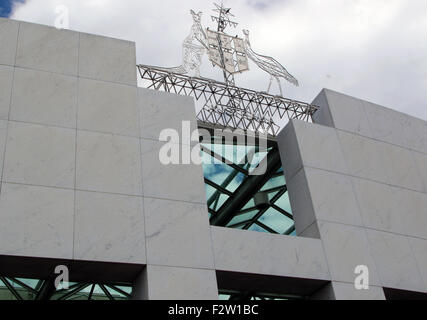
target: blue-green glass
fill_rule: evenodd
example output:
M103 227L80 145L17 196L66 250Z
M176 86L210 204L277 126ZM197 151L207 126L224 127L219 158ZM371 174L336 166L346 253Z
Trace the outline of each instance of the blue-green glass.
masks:
M283 186L287 185L286 184L285 178L283 175L272 178L268 181L264 185L261 189L261 191L265 191L271 189Z
M278 233L283 234L293 226L294 222L290 219L284 215L273 208L270 207L258 220L259 221L268 227L272 229Z
M255 207L255 204L254 199L250 199L242 209L243 210L244 210Z
M250 220L260 211L256 210L252 210L254 211L247 212L247 213L235 216L228 224L227 226L231 226L235 225L244 221Z
M213 159L210 155L206 155L203 159L207 158L206 162L203 162L203 166L204 174L205 178L226 189L231 192L234 192L242 183L246 177L245 175L239 172L235 172L233 168L226 164L222 163L218 163L208 162ZM234 173L234 178L225 185L224 183L228 177Z
M270 232L260 226L254 223L254 224L251 225L248 229L249 231L253 231L260 232L268 233Z
M206 152L202 151L203 167L205 179L225 189L222 193L214 187L206 184L206 199L212 199L213 194L217 197L209 206L210 212L218 212L223 208L224 204L234 200L234 192L251 177L249 173L264 159L272 149L272 146L266 150L260 150L253 146L237 145L214 143L203 143ZM259 224L252 223L253 219L259 214L259 210L254 209L241 215L237 211L226 226L241 229L250 224L248 230L262 232L273 232L282 233L289 232L292 228L294 224L293 220L271 207L257 220ZM286 186L286 180L283 174L283 169L279 168L276 173L278 176L270 178L264 185L260 186L260 191L265 191L275 189L279 189L274 191L268 192L268 197L272 205L273 200L279 193L283 192L279 188ZM292 214L287 191L286 193L273 203L278 207ZM255 207L254 198L248 200L241 210L247 210ZM244 174L229 165L230 163L240 166L244 170L248 171L248 174ZM213 152L220 158L218 159L210 155L209 151ZM229 164L221 162L221 158ZM215 214L209 213L210 218ZM227 192L233 193L230 196Z
M275 205L284 210L290 214L292 214L292 212L291 205L289 200L289 196L288 192L285 192L275 203Z
M226 201L228 200L229 196L224 194L220 194L219 197L218 201L214 201L210 206L209 208L215 211L219 210Z

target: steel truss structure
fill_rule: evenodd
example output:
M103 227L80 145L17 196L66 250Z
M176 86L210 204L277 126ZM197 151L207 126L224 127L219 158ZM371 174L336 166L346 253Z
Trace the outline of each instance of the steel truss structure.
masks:
M172 73L160 68L146 65L138 65L137 68L146 88L194 97L200 104L200 110L197 114L197 119L202 122L229 128L262 133L276 136L282 128L277 123L281 120L297 119L310 122L314 113L318 110L316 106L278 96L274 96L263 92L259 92L230 85L210 79L189 77L185 75Z

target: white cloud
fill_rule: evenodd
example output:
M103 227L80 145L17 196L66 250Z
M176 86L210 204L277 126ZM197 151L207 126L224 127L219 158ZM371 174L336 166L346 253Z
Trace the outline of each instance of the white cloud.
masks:
M239 25L236 30L227 30L232 34L241 34L243 28L251 29L251 40L254 50L274 57L299 79L302 86L298 88L285 84L285 96L296 99L310 102L321 89L325 87L378 103L427 120L427 37L427 0L258 0L228 0L224 4L231 7ZM189 0L184 1L170 0L155 1L137 0L29 0L24 4L16 4L12 18L21 20L53 25L55 20L55 6L63 4L70 9L70 29L135 41L137 45L137 63L167 66L179 65L181 58L181 42L188 34L192 21L189 10L204 11L203 25L213 27L210 17L212 6L211 1ZM265 90L268 83L268 76L251 64L252 71L236 78L239 85L258 90ZM205 58L202 74L220 76L219 70L213 71Z

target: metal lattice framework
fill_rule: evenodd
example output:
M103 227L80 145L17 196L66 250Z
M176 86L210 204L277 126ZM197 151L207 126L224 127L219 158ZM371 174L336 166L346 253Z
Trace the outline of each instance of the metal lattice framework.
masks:
M138 65L139 74L143 80L143 86L152 89L190 96L194 97L201 105L200 110L197 115L197 119L203 122L234 129L241 129L256 132L266 133L276 136L281 128L277 123L281 120L292 119L297 119L310 122L314 113L318 110L317 106L265 93L228 85L224 83L205 78L196 78L168 72L160 68L144 65Z
M55 289L53 281L49 280L35 279L28 279L0 276L0 300L127 300L131 298L132 285L127 283L94 283L90 282L70 283L69 289Z

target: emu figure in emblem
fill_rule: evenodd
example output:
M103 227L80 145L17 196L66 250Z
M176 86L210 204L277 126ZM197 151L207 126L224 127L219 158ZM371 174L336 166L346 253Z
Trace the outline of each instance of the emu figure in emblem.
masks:
M283 95L280 78L283 78L294 85L299 86L298 80L294 78L278 61L271 57L258 54L252 50L251 45L249 39L249 30L243 30L245 37L245 48L248 58L252 60L259 68L271 75L267 93L269 93L274 78L277 81L279 88L281 96Z

